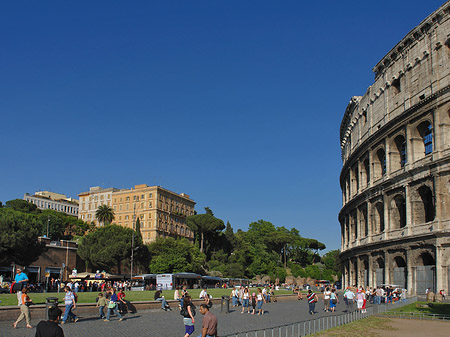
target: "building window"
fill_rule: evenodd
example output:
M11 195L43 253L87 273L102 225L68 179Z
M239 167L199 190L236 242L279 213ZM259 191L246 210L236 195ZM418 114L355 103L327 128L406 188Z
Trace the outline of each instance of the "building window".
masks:
M424 134L423 141L424 139L425 151L425 155L432 153L433 149L433 139L432 141L433 136L432 132L432 128L431 124L429 124Z
M397 94L401 92L401 87L400 80L398 79L396 79L392 81L392 86L394 89L394 94Z

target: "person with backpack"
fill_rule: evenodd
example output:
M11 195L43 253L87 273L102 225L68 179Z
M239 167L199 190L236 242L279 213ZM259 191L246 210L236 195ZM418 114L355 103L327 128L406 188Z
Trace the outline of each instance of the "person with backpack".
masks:
M183 305L180 311L180 313L183 317L183 321L185 328L185 336L183 337L188 337L193 333L195 328L194 327L195 321L194 317L196 312L195 311L195 307L191 300L191 299L190 295L186 294L184 298Z

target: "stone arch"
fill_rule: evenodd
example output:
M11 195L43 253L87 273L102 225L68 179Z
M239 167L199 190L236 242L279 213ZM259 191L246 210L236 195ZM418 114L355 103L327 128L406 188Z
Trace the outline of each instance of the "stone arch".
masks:
M367 237L369 234L369 228L368 215L368 211L367 204L362 204L364 205L359 206L358 211L359 209L359 227L361 231L361 237Z
M412 151L414 155L414 161L418 160L433 152L434 145L433 138L433 132L432 121L426 118L417 123L415 127L411 131L411 137Z
M394 257L393 258L393 283L402 287L403 288L407 288L407 263L404 254L400 254Z
M402 193L397 195L393 196L391 200L389 213L390 217L390 229L400 229L406 227L406 202L405 198Z
M403 134L398 134L393 140L390 148L391 150L389 154L390 166L390 171L392 172L401 169L405 165L407 160L406 153L406 139L404 135Z
M416 252L415 282L416 294L425 294L427 289L429 289L433 292L436 292L436 269L434 253L430 250L423 250Z
M384 205L383 200L380 200L375 202L373 207L372 208L372 218L371 216L372 223L372 233L375 234L379 234L383 232L384 232L385 228L384 211Z
M376 258L374 262L374 274L375 278L374 282L376 286L380 286L380 285L385 283L385 261L383 257L380 256Z
M413 222L415 224L421 224L432 221L434 220L436 215L434 195L433 196L432 185L431 187L427 184L423 184L415 189L411 194L411 203Z
M384 147L380 147L374 152L373 161L373 174L374 180L380 179L386 172L386 155Z

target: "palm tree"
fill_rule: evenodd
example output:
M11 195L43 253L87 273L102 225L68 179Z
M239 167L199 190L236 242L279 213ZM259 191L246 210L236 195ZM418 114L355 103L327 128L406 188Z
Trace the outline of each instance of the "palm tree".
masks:
M102 226L113 221L115 217L113 209L109 206L107 205L100 205L96 211L96 217L101 225Z

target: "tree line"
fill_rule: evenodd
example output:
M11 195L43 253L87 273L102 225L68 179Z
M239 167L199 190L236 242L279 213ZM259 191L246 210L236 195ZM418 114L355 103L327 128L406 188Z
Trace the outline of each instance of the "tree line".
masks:
M135 230L112 224L115 212L107 205L97 208L96 216L101 226L97 227L59 212L48 210L41 211L34 205L23 200L17 199L6 202L5 206L0 208L0 229L2 233L0 241L0 262L4 264L15 263L27 265L45 249L37 241L37 237L46 233L48 224L50 239L75 239L78 243L78 255L85 263L85 267L93 269L100 268L113 272L122 273L124 267L129 270L132 251L134 259L135 271L157 273L190 272L225 277L240 277L253 278L257 275L267 275L272 279L279 278L282 282L288 275L331 280L340 273L338 251L331 251L322 256L318 252L326 249L325 245L317 240L302 237L297 229L293 228L278 227L267 221L261 220L249 224L246 231L240 229L235 232L229 222L225 223L216 217L210 208L206 207L204 214L197 214L187 217L186 222L194 234L194 243L183 237L159 239L145 246L141 235L139 218L135 224ZM30 243L24 248L24 242Z

